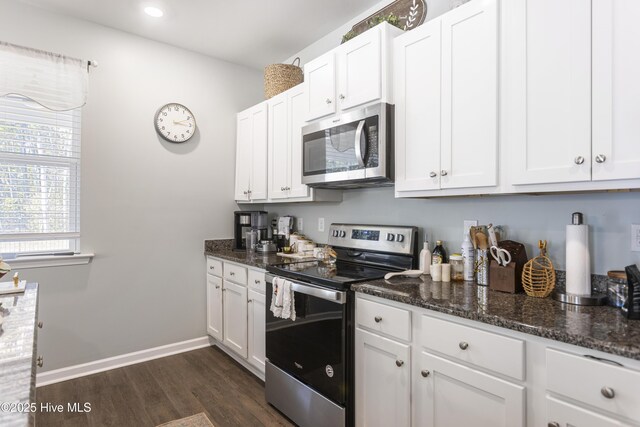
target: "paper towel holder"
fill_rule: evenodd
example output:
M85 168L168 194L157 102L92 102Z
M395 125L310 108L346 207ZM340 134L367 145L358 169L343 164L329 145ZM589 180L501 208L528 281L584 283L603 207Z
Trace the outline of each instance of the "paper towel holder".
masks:
M592 295L576 295L556 290L552 295L553 299L560 302L574 305L589 306L599 306L607 304L607 298L606 294L594 294L592 289ZM572 225L583 225L583 214L580 212L574 212L572 215Z

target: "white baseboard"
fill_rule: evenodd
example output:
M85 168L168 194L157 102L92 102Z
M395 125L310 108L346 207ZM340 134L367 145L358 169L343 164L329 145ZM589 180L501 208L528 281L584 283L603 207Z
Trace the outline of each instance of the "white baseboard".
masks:
M112 357L59 369L38 373L36 377L36 386L39 387L93 374L146 361L164 357L213 345L214 340L207 336L130 353Z

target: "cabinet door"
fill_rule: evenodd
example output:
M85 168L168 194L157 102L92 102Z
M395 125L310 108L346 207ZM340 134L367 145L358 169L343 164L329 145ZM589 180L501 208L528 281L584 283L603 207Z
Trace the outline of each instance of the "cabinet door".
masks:
M640 50L640 3L636 0L593 0L593 141L592 176L594 180L629 179L640 178L640 111L640 60L637 54Z
M307 101L307 97L304 85L299 85L288 92L289 121L290 135L289 159L290 163L289 174L289 192L288 196L291 198L308 197L310 190L308 186L302 183L302 159L303 155L302 150L302 128L305 124L304 117L305 106Z
M265 296L251 289L248 293L248 330L249 336L248 355L248 359L250 363L258 368L261 372L265 372Z
M381 50L381 28L374 28L364 33L344 44L337 50L338 62L338 103L341 110L346 109L379 99L381 97L382 77Z
M356 383L355 387L356 425L369 427L382 426L392 426L401 427L410 425L410 346L361 330L357 328L356 332L355 369Z
M235 200L241 201L245 201L249 200L249 189L251 173L251 165L250 161L251 157L252 121L252 117L249 110L237 114L237 129L236 152L235 196Z
M485 427L516 427L525 425L525 388L422 351L419 356L416 371L413 375L414 385L414 398L413 405L415 416L415 425L431 427L468 426Z
M251 109L252 121L252 126L251 163L250 200L267 200L267 174L268 152L268 125L267 121L268 109L266 101Z
M335 56L334 52L330 52L304 65L305 67L305 83L307 95L307 110L306 120L310 121L336 112L335 91Z
M498 90L498 13L496 0L482 0L470 2L449 12L442 17L442 119L441 188L462 188L488 186L497 185L498 110L497 106Z
M224 319L223 323L224 329L224 337L223 342L227 347L241 356L247 359L247 333L247 288L225 280L223 282L223 293Z
M400 192L405 191L440 189L440 165L441 123L440 119L441 107L440 87L441 81L441 19L435 19L395 39L394 44L394 94L396 101L395 121L396 129L396 176L395 189Z
M287 198L288 193L289 181L290 160L289 153L289 130L288 115L287 94L281 94L268 101L268 121L269 169L268 167L269 182L268 191L270 199L278 199Z
M529 184L589 181L591 177L591 0L509 0L501 3L503 11L502 22L503 57L504 61L502 88L504 92L504 104L502 120L504 124L504 133L501 146L507 148L510 167L510 176L512 184Z
M222 281L221 277L214 276L207 274L207 333L219 341L223 341L223 322Z
M548 421L547 425L551 427L618 427L627 426L628 424L619 421L557 399L549 396L546 397L547 405L547 417Z

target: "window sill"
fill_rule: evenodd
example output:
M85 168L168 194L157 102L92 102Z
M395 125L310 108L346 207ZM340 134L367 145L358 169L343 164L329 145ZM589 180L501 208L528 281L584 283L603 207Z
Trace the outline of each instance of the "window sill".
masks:
M95 255L94 253L79 253L81 254L67 255L50 255L40 256L24 257L12 259L4 259L13 269L11 270L36 268L53 267L63 266L84 265L90 263Z

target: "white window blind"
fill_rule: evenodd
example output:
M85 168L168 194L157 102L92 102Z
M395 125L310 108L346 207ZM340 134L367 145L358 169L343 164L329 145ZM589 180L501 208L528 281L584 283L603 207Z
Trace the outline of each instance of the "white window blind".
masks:
M21 95L0 96L0 253L9 253L75 251L80 229L80 136L81 114L79 109L64 111L52 111Z

